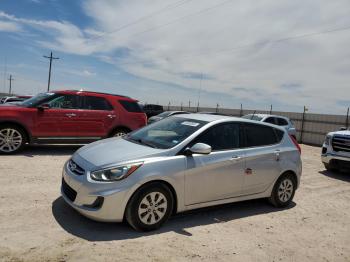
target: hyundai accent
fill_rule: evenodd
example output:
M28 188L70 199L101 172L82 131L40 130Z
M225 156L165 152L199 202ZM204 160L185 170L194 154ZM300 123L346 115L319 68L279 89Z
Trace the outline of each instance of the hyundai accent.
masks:
M277 126L239 118L215 115L197 114L190 114L169 117L133 132L123 137L111 138L92 143L81 148L64 164L61 192L64 199L68 204L85 216L98 221L120 222L125 220L136 230L147 231L159 228L172 214L203 207L258 198L267 198L275 207L284 207L290 204L299 185L302 168L299 145L284 129Z

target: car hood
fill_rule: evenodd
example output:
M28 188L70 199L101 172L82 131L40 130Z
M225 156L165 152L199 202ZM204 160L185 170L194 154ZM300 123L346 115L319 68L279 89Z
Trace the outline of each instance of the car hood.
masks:
M102 168L121 163L126 162L153 157L166 155L166 150L158 149L130 142L122 138L109 138L92 143L81 148L74 154L73 159L74 160L80 163L79 158L83 159L93 166L92 168Z
M337 135L350 136L350 130L344 130L340 131L331 132L327 135Z

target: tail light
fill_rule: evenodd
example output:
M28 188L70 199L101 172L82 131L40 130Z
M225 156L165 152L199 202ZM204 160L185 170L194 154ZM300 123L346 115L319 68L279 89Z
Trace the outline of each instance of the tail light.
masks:
M300 154L301 154L301 148L297 141L293 136L289 135L296 148L297 148Z

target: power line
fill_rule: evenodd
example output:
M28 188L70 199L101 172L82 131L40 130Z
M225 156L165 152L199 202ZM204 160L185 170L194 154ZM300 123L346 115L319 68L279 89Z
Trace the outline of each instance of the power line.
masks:
M47 90L49 93L50 88L51 72L52 65L52 61L53 59L56 60L60 58L56 57L53 57L52 50L49 57L47 56L43 56L43 57L48 59L50 60L49 67L49 71L48 82L48 86Z
M161 25L156 26L140 32L134 34L128 37L136 36L142 34L162 28L173 24L185 19L202 14L203 13L208 12L219 7L220 7L233 1L234 0L227 0L225 1L207 8L201 10L197 12L191 13L189 14L178 18Z
M350 30L350 26L344 26L346 27L333 28L333 29L316 32L309 33L298 35L281 38L277 39L258 42L255 43L238 46L231 48L227 49L215 50L211 52L207 51L191 55L187 55L182 57L178 57L174 60L184 60L195 57L199 56L216 54L230 52L237 51L254 46L263 46L267 44L271 44L275 43L291 41L292 40L305 38L332 33L343 31ZM130 64L134 64L142 62L146 63L151 61L142 61L138 60L140 61L131 62L127 62L119 64L119 65Z
M89 41L93 40L98 39L108 34L113 34L118 32L124 30L124 29L137 24L141 22L159 14L165 11L167 11L176 8L189 2L194 1L192 0L180 0L182 1L175 2L160 9L150 14L139 18L134 21L131 22L117 28L111 31L102 33L102 34L95 37L90 38Z

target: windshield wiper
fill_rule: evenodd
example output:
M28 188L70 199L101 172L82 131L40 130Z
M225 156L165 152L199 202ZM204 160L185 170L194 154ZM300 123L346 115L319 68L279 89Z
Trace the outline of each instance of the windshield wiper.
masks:
M143 145L144 145L154 148L158 148L153 144L151 143L141 139L135 139L128 137L127 139Z

